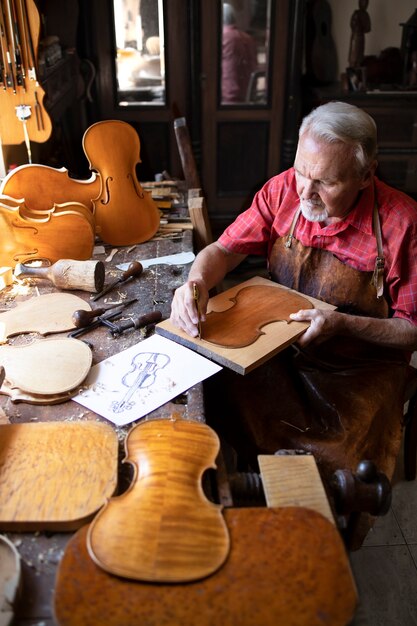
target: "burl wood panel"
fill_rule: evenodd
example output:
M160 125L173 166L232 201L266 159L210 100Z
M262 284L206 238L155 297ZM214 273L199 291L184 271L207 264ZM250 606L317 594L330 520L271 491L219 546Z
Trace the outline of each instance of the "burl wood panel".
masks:
M129 432L125 444L127 454L126 459L135 466L135 476L129 490L120 496L112 499L100 512L90 526L87 543L90 555L99 566L110 573L137 580L181 582L197 579L209 575L223 564L229 552L229 537L220 506L209 501L203 492L201 478L206 469L215 467L215 461L219 448L219 441L215 432L203 423L174 418L167 420L156 419L140 423Z
M353 616L357 598L355 586L343 544L337 531L331 523L317 512L302 508L291 507L279 509L258 508L227 509L224 514L231 537L231 552L223 567L211 576L201 581L184 584L158 584L134 582L111 576L95 565L89 557L86 546L87 527L81 528L68 544L58 569L54 599L54 611L58 626L142 626L211 626L215 624L243 626L346 626Z
M295 341L308 328L309 324L305 322L286 321L290 312L296 312L301 308L318 308L334 310L334 306L311 297L306 297L295 291L261 277L255 277L215 296L209 300L208 311L224 312L233 307L233 297L239 299L239 292L248 287L254 286L277 290L278 307L283 314L278 316L275 309L270 313L269 320L260 328L262 333L258 334L259 320L257 316L257 308L262 306L261 298L253 297L250 302L241 307L236 307L236 316L228 326L233 332L237 331L237 337L247 331L244 326L252 328L253 334L258 336L253 342L242 347L227 347L210 343L206 339L204 326L202 332L202 339L193 338L173 325L168 319L156 325L156 332L183 345L224 366L244 375L263 363ZM221 328L215 340L221 342L226 330L221 325L221 315L214 318ZM282 321L273 321L280 317ZM288 308L286 301L291 302Z
M114 492L117 484L118 443L115 431L105 424L92 422L47 422L49 423L0 424L0 529L12 531L47 530L75 530L89 520Z

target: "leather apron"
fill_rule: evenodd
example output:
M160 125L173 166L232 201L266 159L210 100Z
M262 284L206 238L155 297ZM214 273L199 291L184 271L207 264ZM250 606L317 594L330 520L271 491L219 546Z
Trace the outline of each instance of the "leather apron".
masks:
M335 337L301 350L294 344L245 376L225 369L206 382L207 411L213 424L251 468L257 469L257 454L272 454L281 449L300 449L314 454L325 485L335 469L356 469L358 462L365 459L374 461L379 469L391 479L400 447L407 360L404 352L376 345L354 338ZM374 213L374 231L376 235L376 260L374 273L360 271L344 264L328 251L304 246L293 237L298 211L288 236L278 238L272 249L269 261L269 271L273 280L288 287L335 305L339 311L386 319L390 312L383 294L383 255L378 214L376 207ZM221 409L215 400L221 397Z

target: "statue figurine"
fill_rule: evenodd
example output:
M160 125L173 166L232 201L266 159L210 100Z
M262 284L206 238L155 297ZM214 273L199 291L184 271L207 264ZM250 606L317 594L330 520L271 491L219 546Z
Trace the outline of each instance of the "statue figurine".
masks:
M355 10L351 18L350 26L352 31L350 43L349 56L349 67L354 68L359 68L363 64L365 47L365 34L371 32L371 24L370 17L367 11L368 4L368 0L359 0L359 9Z

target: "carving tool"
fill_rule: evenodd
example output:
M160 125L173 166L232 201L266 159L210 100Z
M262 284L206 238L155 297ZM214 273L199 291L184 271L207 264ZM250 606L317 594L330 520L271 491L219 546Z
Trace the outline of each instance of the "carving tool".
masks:
M198 338L201 339L201 318L199 302L199 295L198 286L195 284L193 284L193 298L195 302L197 310L198 316Z
M113 324L114 328L110 333L114 336L121 334L126 330L132 328L136 330L147 326L153 324L155 324L162 320L162 313L158 310L157 310L141 316L135 320L134 319L130 319Z
M98 318L87 326L71 331L68 335L68 337L76 338L80 336L93 330L103 324L103 320L109 321L116 318L121 315L124 309L124 305L120 305L120 306L114 309L108 311L101 316L102 319Z
M100 292L93 297L92 300L95 301L103 296L113 289L118 285L123 284L129 280L140 275L143 271L143 267L141 263L137 261L133 261L129 266L125 272L116 280L111 283Z
M132 303L137 301L137 298L135 298L122 303L119 302L105 307L98 308L90 311L82 310L78 310L74 312L72 316L72 320L76 328L84 328L90 325L97 318L110 311L117 309L125 308Z

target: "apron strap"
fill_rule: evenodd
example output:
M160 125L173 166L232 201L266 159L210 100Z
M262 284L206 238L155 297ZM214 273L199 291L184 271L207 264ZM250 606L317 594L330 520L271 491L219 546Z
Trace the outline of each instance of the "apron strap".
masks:
M286 237L285 246L286 248L290 248L292 243L293 235L294 237L294 232L298 218L301 212L301 207L299 207L297 211L295 213L288 233Z
M372 278L372 284L375 286L377 298L381 298L383 296L384 286L384 270L385 260L383 252L382 235L377 203L375 199L373 214L373 228L377 243L377 257L376 257L374 270Z

